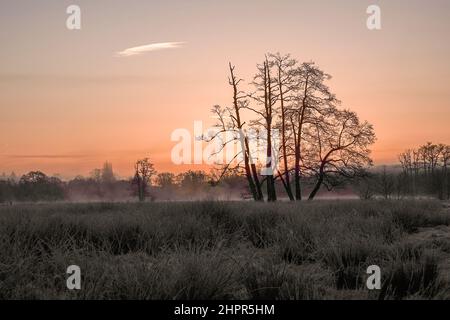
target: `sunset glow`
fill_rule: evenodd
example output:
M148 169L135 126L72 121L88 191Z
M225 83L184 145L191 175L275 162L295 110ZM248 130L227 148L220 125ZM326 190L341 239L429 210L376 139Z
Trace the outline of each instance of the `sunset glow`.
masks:
M147 156L154 162L157 170L179 172L188 168L205 169L204 165L176 166L171 161L170 152L175 143L169 138L177 127L192 130L194 121L199 120L210 126L213 122L209 110L214 104L229 105L232 97L228 81L228 61L236 65L236 72L248 85L256 71L255 65L264 59L264 53L271 52L288 53L302 61L313 61L333 77L329 85L345 107L355 110L361 118L373 124L377 136L372 155L376 165L397 163L397 153L427 142L450 143L450 89L448 80L450 76L450 51L448 14L450 7L449 1L376 1L383 9L383 26L378 32L366 29L366 7L374 1L282 1L223 1L122 1L109 8L108 2L77 0L83 14L81 30L69 30L65 27L66 9L71 1L40 1L33 11L26 9L35 3L21 0L1 4L0 17L0 135L0 173L13 171L19 174L36 169L66 177L86 175L105 161L112 162L115 172L122 177L132 176L134 160ZM270 26L263 21L270 17Z

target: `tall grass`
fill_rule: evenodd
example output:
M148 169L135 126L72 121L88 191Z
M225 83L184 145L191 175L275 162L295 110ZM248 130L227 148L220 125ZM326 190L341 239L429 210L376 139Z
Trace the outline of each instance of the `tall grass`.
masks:
M324 201L308 203L283 203L271 204L240 202L138 203L41 204L0 207L0 299L7 299L206 299L322 299L343 297L339 292L353 292L353 297L386 299L441 298L450 287L443 279L439 259L449 253L444 243L432 242L433 256L429 255L426 243L416 247L405 244L410 234L417 232L419 228L450 224L450 214L442 209L439 202L426 201L370 202L348 201ZM366 267L377 263L382 269L383 287L377 295L369 294L365 286ZM82 290L69 291L65 286L66 268L72 264L80 265L82 272Z

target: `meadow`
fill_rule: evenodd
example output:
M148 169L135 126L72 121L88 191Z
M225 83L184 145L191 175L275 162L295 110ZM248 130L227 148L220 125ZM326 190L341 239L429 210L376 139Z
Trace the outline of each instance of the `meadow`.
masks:
M20 204L0 207L0 299L289 299L450 299L450 211L446 203L426 200L390 201L347 201L282 202L276 203L226 202L104 203L62 203ZM81 266L82 290L67 290L66 285L66 267L73 264ZM380 290L368 290L366 286L366 267L376 264L381 268L382 285Z

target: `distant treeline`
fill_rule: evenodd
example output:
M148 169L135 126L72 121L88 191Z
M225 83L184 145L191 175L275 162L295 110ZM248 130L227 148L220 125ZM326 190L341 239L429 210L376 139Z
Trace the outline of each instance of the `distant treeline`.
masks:
M39 171L32 171L18 178L14 173L0 175L0 203L13 202L60 201L126 201L141 198L139 186L136 182L136 177L125 179L120 179L115 176L111 164L105 163L102 169L96 169L92 171L89 177L78 176L71 180L65 181L57 177L47 175ZM149 178L148 185L145 189L145 198L149 200L188 200L215 199L237 199L246 197L246 186L245 179L237 175L226 177L218 184L213 183L213 177L205 172L190 170L176 175L169 172L156 173L156 170Z
M386 199L422 196L427 196L444 200L450 199L450 173L448 169L450 157L450 145L436 144L429 142L428 143L416 149L409 149L399 155L399 159L401 166L401 170L391 170L385 166L380 171L369 173L357 181L354 186L354 189L362 199L369 199L378 195Z
M0 203L22 201L30 202L41 201L126 201L135 199L144 200L208 200L219 199L224 200L251 199L252 195L249 190L245 174L241 171L230 172L218 179L216 171L212 170L209 174L203 171L188 171L178 174L167 172L157 173L147 158L136 162L136 173L134 177L126 179L117 178L110 163L106 162L101 169L94 169L88 177L78 176L71 180L64 181L57 177L48 176L40 171L32 171L18 178L14 173L0 175ZM358 178L341 185L338 189L343 193L356 195L363 199L379 198L392 199L421 196L431 197L443 200L450 199L450 173L448 169L450 154L450 145L428 143L416 149L409 149L399 155L400 166L389 166L377 167ZM314 177L303 176L306 193L314 187L315 181ZM280 181L274 186L281 191L285 188Z

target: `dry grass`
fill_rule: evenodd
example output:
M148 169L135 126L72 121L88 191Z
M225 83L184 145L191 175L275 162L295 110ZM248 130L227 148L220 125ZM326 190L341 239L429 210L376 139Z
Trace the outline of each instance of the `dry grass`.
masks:
M351 201L321 201L309 203L288 203L266 204L246 202L149 203L41 204L0 207L0 299L291 299L337 299L349 297L363 299L427 299L448 297L450 287L438 264L448 253L445 243L428 248L426 244L405 244L405 239L422 227L431 227L450 224L450 213L444 211L440 202L426 201L369 202ZM383 289L371 293L365 287L366 267L377 263L382 269ZM82 290L70 291L65 288L66 267L72 264L80 265L82 272Z

